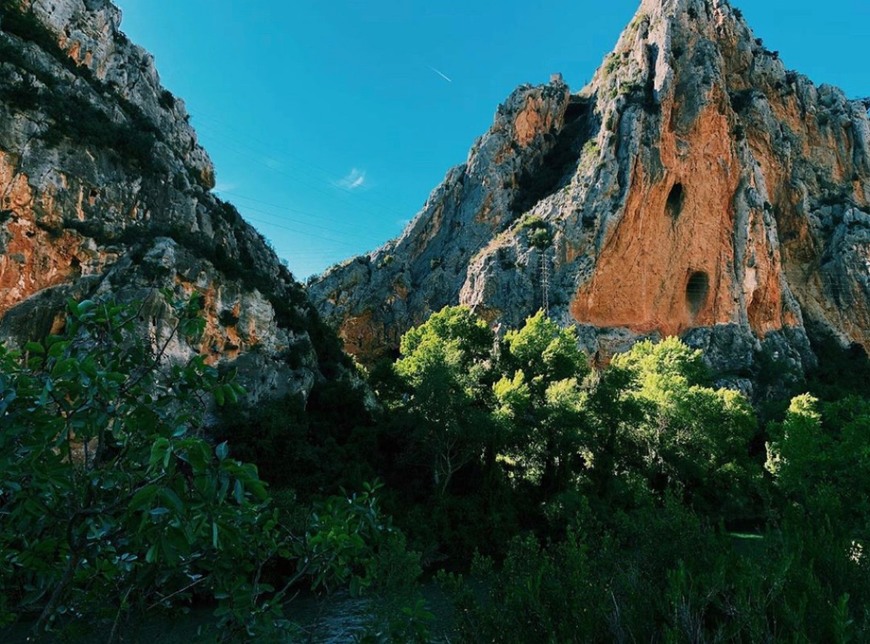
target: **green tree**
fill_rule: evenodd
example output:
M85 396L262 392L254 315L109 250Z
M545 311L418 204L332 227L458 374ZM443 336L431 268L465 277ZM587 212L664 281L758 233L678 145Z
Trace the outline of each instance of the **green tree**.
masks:
M657 491L670 490L681 494L698 509L723 516L733 516L742 512L749 492L760 472L750 458L749 445L757 430L757 421L749 402L738 392L704 386L708 378L701 352L688 347L676 338L669 338L657 344L647 341L639 343L626 353L614 358L613 365L633 373L635 385L632 395L643 410L643 421L636 426L634 437L641 449L651 487Z
M860 397L849 397L833 403L822 404L812 396L806 394L794 398L782 423L773 423L769 429L771 440L768 444L767 470L773 475L778 487L789 499L798 503L816 518L828 517L843 533L863 533L865 540L870 528L870 401Z
M579 349L575 328L562 329L540 310L535 315L528 318L521 329L507 332L504 339L506 351L502 358L502 369L508 372L520 370L531 387L542 394L550 384L567 379L582 379L589 369L585 354Z
M407 386L410 393L405 406L420 419L419 441L429 455L433 487L441 497L445 494L455 473L478 457L490 438L489 406L492 365L490 358L494 336L485 323L465 307L448 307L433 315L425 324L408 332L402 339L400 347L401 356L395 365L395 371Z
M229 607L243 601L248 609L262 591L253 580L255 571L277 548L274 518L265 510L266 492L253 466L230 459L226 443L213 447L201 435L205 393L220 401L238 397L240 387L222 379L198 356L186 364L166 364L164 352L175 333L196 337L203 329L196 298L172 312L176 323L171 335L157 349L138 341L132 327L139 309L109 301L69 303L65 333L26 346L23 353L0 348L0 504L4 516L0 533L0 571L7 619L40 608L35 630L41 631L64 621L62 616L91 615L112 619L111 639L117 635L122 618L132 610L167 607L197 592L223 598Z
M543 493L550 494L567 489L572 475L581 469L583 460L581 452L586 437L584 429L588 424L586 410L587 395L581 386L582 379L588 372L588 363L578 345L574 328L562 329L540 311L526 320L523 328L506 333L500 364L501 369L507 373L493 388L497 404L495 415L502 425L502 431L509 439L509 453L524 470L524 476L537 483Z
M84 624L100 629L111 642L129 627L128 620L204 598L216 602L216 640L270 638L291 627L282 614L289 592L303 580L313 589L349 586L356 591L396 586L390 578L413 579L419 572L414 554L404 552L402 537L379 511L373 485L360 494L324 501L295 534L285 527L286 508L274 508L254 466L231 459L227 443L212 444L204 431L203 417L210 396L218 403L237 400L242 389L197 356L185 364L172 363L164 353L177 333L196 341L204 327L197 296L174 305L165 318L175 324L157 348L142 342L135 324L141 307L108 301L69 302L64 333L15 351L0 347L0 601L0 625L33 614L36 634Z

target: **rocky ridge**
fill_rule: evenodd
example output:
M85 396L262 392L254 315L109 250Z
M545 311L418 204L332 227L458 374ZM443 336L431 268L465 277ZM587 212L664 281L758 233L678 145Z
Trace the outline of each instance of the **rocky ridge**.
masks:
M169 300L201 293L207 325L203 338L193 342L179 338L170 345L171 358L181 360L201 352L212 364L236 367L253 403L261 398L309 392L317 379L340 368L343 358L333 335L321 322L302 289L263 238L230 206L213 195L214 169L206 152L199 146L183 102L162 87L150 53L131 43L120 30L121 11L107 0L5 0L0 11L0 339L18 343L60 328L67 297L114 296L121 301L144 301L139 320L142 334L158 343L176 324Z
M810 338L833 338L840 346L870 352L870 124L867 101L850 101L840 90L787 70L726 0L643 0L635 17L588 86L573 94L557 75L546 86L520 86L498 110L492 128L473 145L465 164L451 170L401 236L367 255L334 267L310 283L309 292L324 317L338 327L347 351L370 363L394 349L401 334L447 304L470 305L495 326L515 325L546 303L554 320L577 327L583 347L599 362L641 338L677 335L703 349L723 381L751 392L763 367L781 375L779 387L799 378L817 362Z

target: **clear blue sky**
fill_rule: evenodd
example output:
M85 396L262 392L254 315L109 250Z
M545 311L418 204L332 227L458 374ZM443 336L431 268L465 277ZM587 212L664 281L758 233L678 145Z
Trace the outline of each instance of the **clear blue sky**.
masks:
M463 162L474 139L488 129L497 106L518 84L547 82L551 72L561 71L574 91L587 82L639 5L639 0L554 0L537 3L501 0L116 0L124 12L123 31L154 55L164 85L185 101L201 140L216 164L219 192L271 241L299 279L317 272L337 261L372 249L398 234L450 167ZM815 82L839 85L852 97L870 96L870 2L863 0L745 0L735 2L769 49L779 50L786 65L810 76Z

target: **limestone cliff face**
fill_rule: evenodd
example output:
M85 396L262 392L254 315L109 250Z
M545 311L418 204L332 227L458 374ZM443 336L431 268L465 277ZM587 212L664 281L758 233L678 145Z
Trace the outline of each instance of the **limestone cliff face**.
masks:
M465 164L450 171L442 184L433 191L420 214L412 221L400 237L368 255L345 262L309 284L309 293L325 318L338 327L347 351L366 362L397 346L402 333L450 303L456 303L461 289L471 275L468 265L475 254L494 243L500 232L509 230L516 220L520 202L526 199L526 185L535 183L539 174L551 174L546 162L561 143L555 134L564 130L566 119L589 110L590 102L571 96L567 86L558 79L546 87L521 86L499 107L492 129L475 143ZM533 306L530 292L524 311ZM512 297L524 297L519 289Z
M474 146L467 164L452 171L399 240L327 272L309 287L322 314L338 325L348 350L368 359L393 346L402 332L444 305L463 302L493 321L515 325L543 304L545 282L551 315L565 325L577 325L584 348L602 360L640 338L677 334L707 350L715 369L738 385L749 389L760 362L773 360L784 375L797 377L815 362L807 331L831 334L843 345L856 344L870 352L870 125L867 102L848 100L841 91L790 71L755 38L738 11L723 0L646 0L588 87L573 95L557 80L544 87L522 87L499 110L493 128Z
M161 87L151 55L132 43L119 31L120 11L107 0L5 0L0 7L0 339L15 342L39 336L62 324L65 298L113 294L117 299L146 301L139 321L143 332L157 339L173 328L174 316L161 290L167 289L174 297L202 293L208 329L200 343L175 342L170 348L178 360L203 352L211 363L234 363L253 400L297 391L306 394L320 375L330 340L301 288L259 234L233 208L210 193L215 181L212 163L197 141L183 103Z

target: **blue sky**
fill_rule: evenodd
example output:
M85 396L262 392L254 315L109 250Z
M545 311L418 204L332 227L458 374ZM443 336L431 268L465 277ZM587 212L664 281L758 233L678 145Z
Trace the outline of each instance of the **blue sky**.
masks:
M192 121L216 165L219 192L271 241L297 277L304 278L342 259L371 250L400 233L450 167L463 162L474 139L488 129L497 106L518 84L547 82L551 72L560 71L574 91L580 88L592 75L638 7L638 0L546 0L537 3L497 0L116 0L124 12L123 31L154 55L164 85L186 102ZM865 0L746 0L735 2L769 49L779 50L786 65L810 76L815 82L836 84L853 97L870 95L867 44L870 40L870 4Z

